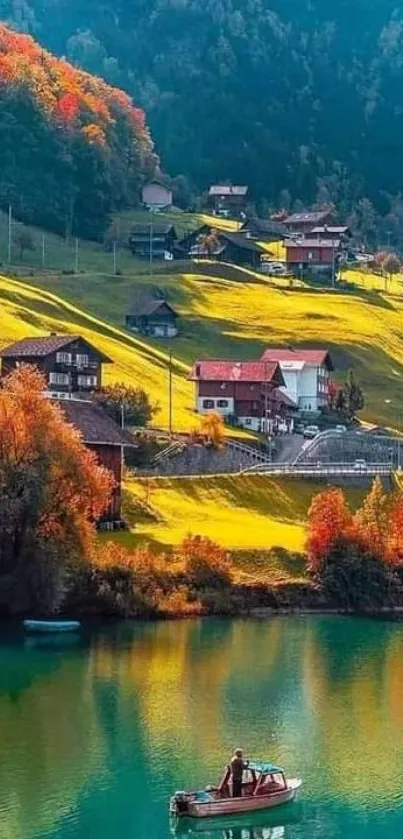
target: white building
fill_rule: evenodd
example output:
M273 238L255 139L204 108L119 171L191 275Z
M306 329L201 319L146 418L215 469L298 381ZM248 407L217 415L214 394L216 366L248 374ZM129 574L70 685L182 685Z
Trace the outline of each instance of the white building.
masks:
M150 210L158 211L165 209L169 209L172 205L173 198L172 191L163 183L159 179L154 179L142 187L142 203Z
M332 361L327 350L317 349L294 350L277 348L269 348L264 353L261 360L265 362L278 361L285 381L285 391L302 412L316 412L322 407L327 405L329 397L329 390L330 372L334 369Z

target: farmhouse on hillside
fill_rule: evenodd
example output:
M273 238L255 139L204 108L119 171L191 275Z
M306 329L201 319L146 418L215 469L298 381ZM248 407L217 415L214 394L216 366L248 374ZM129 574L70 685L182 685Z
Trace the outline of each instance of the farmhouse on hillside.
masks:
M129 236L129 246L134 256L140 259L155 260L173 259L174 245L177 239L177 236L174 225L167 223L160 223L151 221L147 224L136 223L132 227Z
M328 240L339 240L343 243L352 238L352 233L349 227L345 225L336 225L330 226L326 225L322 225L313 228L309 233L309 239Z
M115 483L109 508L103 515L99 523L101 527L112 527L121 521L122 489L122 470L124 459L124 448L135 446L132 435L123 429L99 406L88 400L69 399L58 402L68 422L80 431L85 446L96 455L99 463L110 471L115 479Z
M289 407L278 393L278 389L286 384L279 365L276 361L245 361L201 360L195 362L190 379L195 382L195 408L197 413L204 414L214 411L240 425L251 430L272 432L276 431Z
M298 407L302 412L316 412L327 405L329 400L329 388L330 372L334 370L333 362L327 349L300 349L268 348L261 357L261 361L270 363L275 362L279 364L285 382L286 394Z
M100 521L100 526L115 527L121 520L121 492L123 453L125 447L134 446L133 438L108 416L104 410L92 401L90 392L99 389L102 384L102 364L113 362L79 335L52 335L40 338L25 338L3 349L1 353L3 377L24 363L37 367L46 376L47 386L43 396L53 399L62 409L66 419L80 431L84 444L97 455L99 463L111 471L116 482L110 506Z
M184 237L178 244L178 252L192 259L213 259L218 261L231 263L243 267L251 267L256 269L260 267L262 254L268 250L242 232L227 232L207 225L203 225L196 230ZM208 236L212 236L212 241L208 243Z
M102 387L102 365L112 363L111 359L95 348L89 342L78 335L58 335L53 333L44 337L22 339L4 348L0 354L2 361L2 376L6 375L24 363L36 366L46 376L48 392L56 394L78 394L87 393Z
M130 313L125 317L126 327L130 330L146 336L166 338L172 338L177 336L178 332L178 314L168 302L162 297L156 298L156 297L144 295L145 296L137 296L133 301Z
M215 214L223 216L240 216L241 212L246 208L248 190L248 186L244 185L212 185L209 190L208 199L209 197L209 204Z
M285 218L284 223L288 233L305 235L309 233L314 227L327 225L328 226L335 224L334 216L332 210L328 209L318 211L308 212L294 213Z
M308 267L308 266L328 268L336 264L339 258L341 245L340 239L323 239L308 238L300 240L288 239L284 241L286 263L291 267L299 266Z
M157 211L165 209L169 209L172 205L173 196L172 195L172 190L167 187L163 182L157 178L154 178L143 186L141 196L142 203L149 210Z
M262 219L255 217L249 217L242 225L240 230L246 237L267 242L274 242L284 238L286 235L286 228L284 224L268 219Z

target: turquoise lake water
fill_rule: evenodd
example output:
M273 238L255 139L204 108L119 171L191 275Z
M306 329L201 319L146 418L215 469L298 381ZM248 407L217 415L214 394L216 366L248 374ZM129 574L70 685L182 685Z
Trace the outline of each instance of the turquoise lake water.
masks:
M195 834L208 839L376 839L403 836L403 623L323 617L287 617L264 621L218 620L150 623L101 629L84 635L81 639L28 639L0 632L0 839L167 839L172 835L168 815L168 799L173 790L201 786L217 780L234 747L242 746L250 757L270 759L283 765L291 776L302 775L304 785L299 803L232 823L214 824Z

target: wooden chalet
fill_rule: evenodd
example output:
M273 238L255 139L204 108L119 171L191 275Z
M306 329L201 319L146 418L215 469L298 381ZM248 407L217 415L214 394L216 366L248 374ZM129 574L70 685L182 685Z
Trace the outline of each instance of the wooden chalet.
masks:
M57 402L62 410L66 420L80 432L83 442L88 449L96 454L99 463L111 472L115 480L115 484L109 509L104 514L99 523L101 527L116 524L121 521L122 490L122 471L124 460L124 448L135 446L132 435L127 431L123 430L104 410L94 402L75 399L69 399Z
M217 215L239 216L242 210L245 210L247 201L248 190L248 186L244 185L212 185L209 190L208 197L209 205Z
M174 247L177 240L177 235L174 225L167 223L159 223L151 220L149 224L134 224L129 235L129 246L134 256L140 259L155 260L171 259L173 255Z
M217 360L202 360L195 363L190 377L196 386L195 408L198 413L204 414L213 411L220 413L224 417L232 417L239 425L256 431L273 429L277 415L276 411L277 401L274 390L286 384L279 365L276 361L245 361L241 362Z
M286 235L287 230L284 224L270 219L262 219L255 217L250 217L241 226L240 231L248 238L269 242L276 241L283 239Z
M112 360L98 350L85 339L78 335L58 335L54 333L47 336L22 339L4 348L0 354L2 361L2 377L14 370L22 364L34 365L46 376L47 390L54 393L69 394L87 393L102 388L102 365L112 363Z
M321 225L313 228L309 233L309 238L312 239L339 240L343 243L347 243L352 237L352 233L349 227L345 225L329 225Z
M284 244L286 255L286 263L290 266L300 265L303 266L330 267L337 261L340 251L340 239L315 239L307 238L299 240L285 240Z
M318 211L295 213L290 215L284 220L284 224L288 232L288 233L306 235L314 228L320 226L330 226L335 224L334 216L332 210L328 209Z
M178 243L178 247L183 255L195 259L201 259L212 258L218 261L228 262L241 266L259 268L261 263L261 255L268 252L256 242L253 238L248 236L243 232L230 232L216 229L212 226L204 225L186 236ZM210 249L206 246L205 237L215 229L216 244Z
M177 336L178 332L178 314L168 302L163 297L147 296L137 296L133 301L130 313L125 316L126 328L143 335L160 338L172 338Z

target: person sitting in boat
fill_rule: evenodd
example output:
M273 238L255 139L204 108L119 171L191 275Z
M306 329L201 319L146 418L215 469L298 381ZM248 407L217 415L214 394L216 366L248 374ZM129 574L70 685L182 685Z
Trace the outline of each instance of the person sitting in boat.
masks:
M229 766L232 782L232 793L233 797L241 797L242 793L243 771L248 768L249 763L243 759L243 751L239 748L235 750Z

